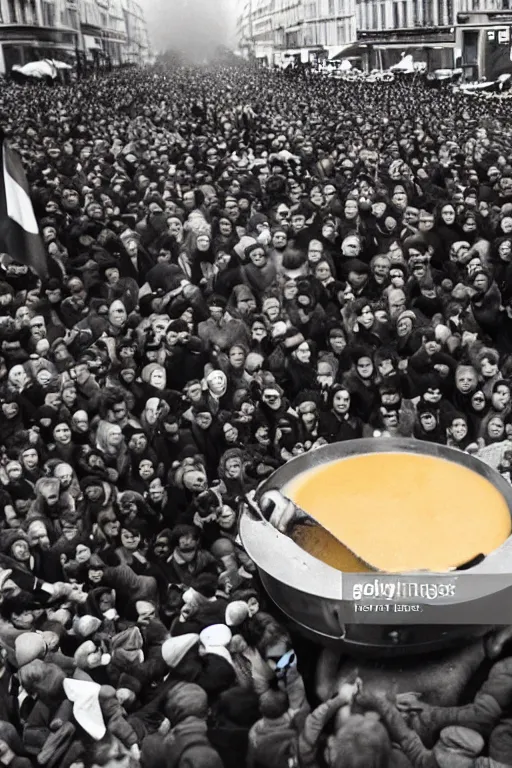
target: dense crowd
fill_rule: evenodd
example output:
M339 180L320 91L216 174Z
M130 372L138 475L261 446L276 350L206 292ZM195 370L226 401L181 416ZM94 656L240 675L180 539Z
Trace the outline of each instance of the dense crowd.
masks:
M463 706L435 707L412 694L388 699L356 679L318 691L311 683L311 662L265 600L255 567L242 548L237 529L241 499L285 461L327 443L363 437L409 436L473 452L509 478L512 459L512 153L509 102L427 89L422 83L350 84L240 67L182 68L115 73L65 87L0 85L0 124L25 164L50 268L47 281L3 254L0 272L0 519L0 763L11 768L101 766L112 768L459 768L512 766L512 660L502 651L473 699Z

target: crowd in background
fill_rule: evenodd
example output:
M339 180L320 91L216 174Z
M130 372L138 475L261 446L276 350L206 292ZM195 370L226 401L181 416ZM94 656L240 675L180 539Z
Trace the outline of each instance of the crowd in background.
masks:
M48 259L48 280L3 254L0 272L0 647L0 764L13 767L154 768L487 768L512 765L512 662L502 650L476 696L462 706L437 708L413 694L390 699L353 680L332 687L320 700L311 682L311 660L266 601L255 566L244 551L237 530L242 498L288 459L328 443L363 437L408 436L473 452L510 479L512 456L512 154L510 101L428 89L423 82L345 83L242 67L129 70L66 86L0 84L0 125L24 162Z

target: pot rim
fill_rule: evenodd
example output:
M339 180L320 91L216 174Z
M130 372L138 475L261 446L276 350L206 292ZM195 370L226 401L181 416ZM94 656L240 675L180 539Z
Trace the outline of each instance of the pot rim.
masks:
M303 550L288 536L279 532L262 516L257 520L245 507L241 515L239 532L244 548L257 567L278 581L313 598L343 600L342 593L343 573L319 560ZM361 438L327 445L293 458L277 470L257 488L255 499L256 505L266 491L280 490L298 475L315 467L324 465L333 461L361 455L402 452L443 459L468 468L487 480L501 493L507 504L512 521L512 487L494 468L477 458L454 448L409 438ZM457 592L456 597L443 599L443 605L471 601L495 593L512 585L512 534L505 542L476 565L464 571L463 575L487 575L487 579L472 579L473 587L465 597ZM422 576L449 579L457 579L460 572L428 573L422 572ZM370 576L401 576L406 574L380 574L376 572L357 574L363 578Z

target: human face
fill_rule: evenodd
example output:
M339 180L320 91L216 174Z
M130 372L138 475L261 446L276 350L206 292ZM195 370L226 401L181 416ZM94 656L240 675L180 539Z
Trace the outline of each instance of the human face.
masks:
M62 392L62 402L68 407L72 407L76 401L77 397L77 392L75 386L70 385L64 388Z
M404 210L407 208L408 200L405 190L402 186L396 186L392 197L392 201L396 208L400 210Z
M322 243L316 240L312 240L308 247L308 252L307 256L310 264L318 264L322 257L324 251Z
M279 231L273 234L272 243L273 247L277 250L285 250L287 243L287 235L283 232Z
M161 537L156 540L154 547L154 553L157 558L163 559L169 556L170 552L170 544L169 540L165 537Z
M129 449L136 454L140 455L147 449L148 441L144 433L141 431L140 433L136 433L132 435L129 441Z
M504 384L500 384L495 390L492 396L492 404L495 409L499 411L505 410L510 403L511 398L511 394L510 390L508 386Z
M352 237L346 237L342 244L342 253L347 257L351 258L355 258L359 256L361 250L361 246L358 238Z
M449 226L455 222L456 214L454 209L452 205L444 205L441 211L441 217L444 223Z
M499 245L498 250L499 256L502 261L510 262L512 253L512 244L510 240L505 240Z
M501 228L504 234L508 234L512 233L512 217L508 216L504 216L501 222Z
M329 343L332 350L337 355L341 354L347 345L346 338L341 332L330 334Z
M455 380L457 389L463 394L468 394L474 390L477 384L477 379L476 372L470 368L461 368L456 371Z
M150 426L155 425L160 415L161 405L159 398L151 398L146 402L145 414L147 422Z
M34 624L35 618L32 612L27 610L19 613L13 612L11 615L11 622L16 629L25 630L30 630Z
M308 364L311 359L311 351L307 342L302 342L304 343L300 344L296 351L296 356L298 361L304 364Z
M349 412L350 406L350 395L348 391L344 390L340 390L335 393L333 400L333 411L337 414L344 415Z
M245 355L243 349L235 346L230 349L229 354L229 361L233 368L237 369L241 369L245 362Z
M370 306L366 304L362 309L360 314L357 319L360 324L367 330L371 328L374 322L374 314Z
M359 210L358 209L358 203L354 200L350 199L345 202L344 210L345 218L351 220L355 219L358 215Z
M486 405L486 401L485 396L483 392L479 390L479 391L474 392L471 398L471 404L474 411L479 412L484 410Z
M11 547L11 551L13 558L17 561L22 563L26 562L30 560L30 550L28 544L25 540L20 539L20 540L14 542Z
M118 267L111 267L105 271L105 276L110 285L115 285L119 280L120 275Z
M210 246L210 240L209 235L203 234L198 236L196 241L197 249L200 253L205 253L209 250Z
M481 371L482 375L486 378L491 378L495 376L498 372L498 365L493 361L486 357L481 360L480 368L481 366Z
M432 231L434 224L434 219L433 215L425 212L421 212L419 219L419 231L423 232Z
M224 425L223 430L224 436L227 442L232 444L236 442L238 438L238 430L231 424L228 423Z
M150 379L150 384L154 387L159 390L165 390L166 380L165 371L157 369L152 372Z
M242 469L242 464L240 459L236 457L232 457L226 461L225 466L225 473L228 478L233 479L240 477Z
M331 270L329 264L326 262L322 262L318 264L315 270L315 274L316 278L322 282L326 282L332 278Z
M293 214L291 220L292 227L295 232L298 232L304 229L306 223L306 219L304 215L300 214Z
M135 534L123 528L122 527L120 536L121 544L127 551L135 551L138 547L140 543L141 539L140 535Z
M373 266L373 272L376 278L381 280L385 279L388 275L390 270L390 261L386 258L379 258L374 261Z
M197 383L190 384L186 390L186 394L188 398L191 403L196 403L200 401L202 397L203 392L202 391L201 385L198 381Z
M488 277L482 273L477 275L474 279L473 284L474 288L478 291L485 292L488 288Z
M236 222L239 216L239 207L237 201L232 198L228 198L225 203L225 209L228 216L232 222Z
M357 362L356 367L358 375L363 379L370 379L373 374L374 367L372 361L370 357L365 356L360 358Z
M434 430L436 426L436 420L433 414L426 412L420 415L420 422L423 428L426 432L430 432Z
M68 445L71 443L72 435L71 430L68 425L64 423L60 423L54 428L53 432L53 436L56 442L62 445Z
M150 484L149 489L149 495L150 499L153 503L157 503L163 500L165 490L159 478L155 478Z
M267 259L266 258L265 252L263 248L257 248L250 252L250 260L254 266L258 268L262 268L266 263Z
M272 388L268 388L263 391L262 396L263 402L272 410L277 411L281 407L282 399L280 393L276 390Z
M46 550L50 548L50 542L45 524L39 521L38 521L31 524L28 531L29 544L31 548L38 547L41 549ZM58 495L49 494L46 498L47 503L53 507L58 500ZM55 502L52 504L49 502Z
M391 317L395 318L405 309L406 303L406 299L405 295L402 290L397 289L390 294L389 299L389 312Z
M85 434L89 428L89 420L86 411L81 410L72 415L72 423L76 431L81 434Z
M154 467L152 462L147 459L143 459L139 465L139 476L145 481L149 480L154 474ZM147 445L147 440L144 444Z
M201 412L196 415L196 423L199 428L203 430L207 430L211 426L213 419L212 414L208 412Z
M114 539L119 535L120 529L120 523L114 516L106 520L102 525L102 529L106 536L110 539Z
M109 432L108 437L108 442L111 447L119 447L123 440L123 436L122 431L120 427L116 425L112 425Z
M21 459L23 464L26 469L30 472L34 471L38 467L39 461L39 457L36 449L28 449L23 452Z
M37 341L46 338L46 328L44 319L41 317L34 317L30 322L30 327L32 338Z
M176 238L177 242L180 243L183 237L183 226L179 218L175 217L170 217L167 221L167 227L169 234Z
M223 394L226 386L226 379L224 374L220 371L216 372L209 376L207 383L210 390L213 394L219 396Z
M54 475L60 482L62 490L67 490L71 485L73 478L72 468L68 464L63 464L56 467Z
M221 218L219 221L219 230L220 234L224 237L228 237L232 234L233 228L232 223L229 219L225 218Z
M488 434L491 439L497 439L504 435L505 429L503 422L500 417L494 417L489 421L488 426Z
M80 564L85 564L90 560L91 556L91 551L89 547L80 544L76 548L75 557L76 561Z
M127 318L127 314L126 309L124 305L121 301L114 301L110 306L108 314L109 320L112 326L116 328L122 328L126 322Z
M4 416L8 419L12 419L16 417L19 412L19 408L17 402L6 402L2 404L2 411Z

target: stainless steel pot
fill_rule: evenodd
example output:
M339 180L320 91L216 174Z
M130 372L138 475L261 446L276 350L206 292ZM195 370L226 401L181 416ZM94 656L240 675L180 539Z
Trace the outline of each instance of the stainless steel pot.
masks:
M263 584L270 598L295 627L304 634L324 645L343 646L348 652L377 656L392 656L424 653L466 643L486 633L493 625L512 623L512 614L507 618L505 606L512 605L512 537L478 564L460 573L436 576L451 579L456 586L454 596L448 596L439 602L425 601L421 614L410 614L411 624L393 622L393 614L379 615L355 614L354 602L344 589L343 580L350 581L355 576L341 573L305 552L288 536L281 533L268 521L259 504L264 493L282 489L295 477L310 469L333 461L364 454L405 452L444 459L466 467L490 481L503 496L509 508L512 528L512 487L492 468L478 459L455 449L411 439L369 438L328 445L294 458L271 475L257 490L253 505L243 504L240 521L240 534L243 546L257 567Z

